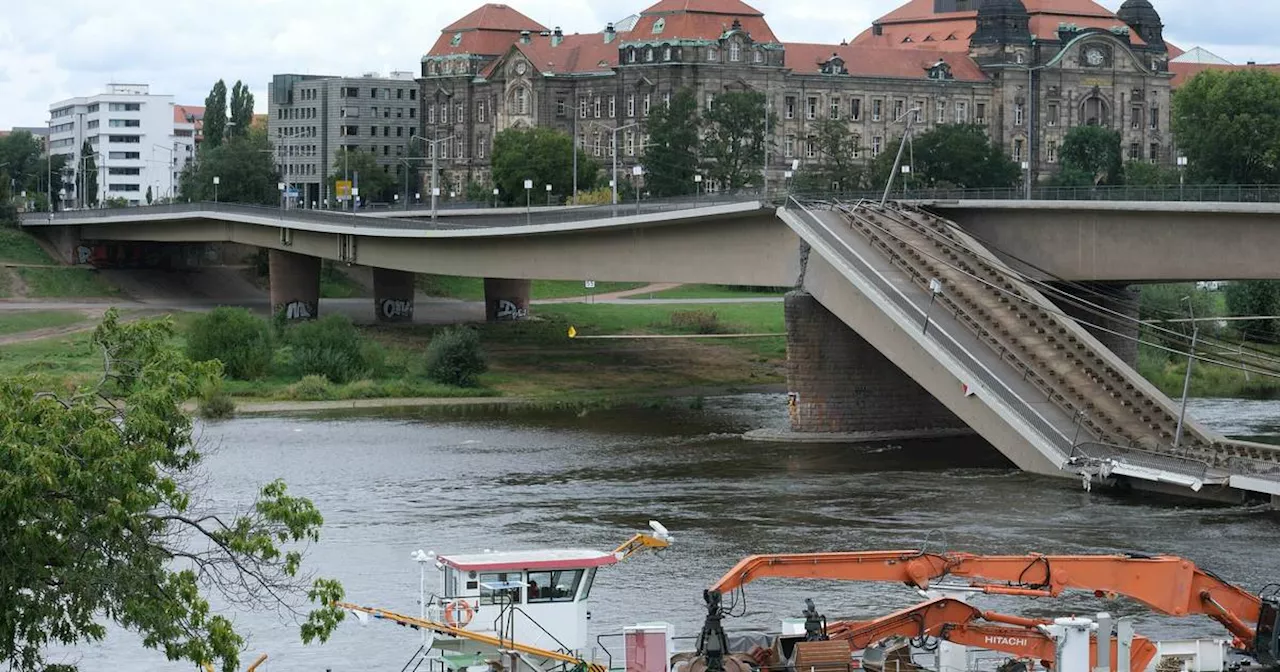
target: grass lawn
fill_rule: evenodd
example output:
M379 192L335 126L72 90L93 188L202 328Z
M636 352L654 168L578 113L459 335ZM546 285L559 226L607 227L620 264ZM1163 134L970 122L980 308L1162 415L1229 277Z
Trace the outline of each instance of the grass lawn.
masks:
M103 366L101 356L93 350L90 344L91 333L85 332L68 336L50 338L0 347L0 377L32 375L38 379L37 387L53 391L65 391L101 376Z
M5 226L0 228L0 262L5 262L31 264L50 264L55 263L37 243L33 237L22 231Z
M0 335L12 334L41 329L53 328L66 326L86 321L85 315L74 311L13 311L0 313Z
M119 291L105 282L95 271L82 268L21 268L16 270L28 287L26 295L32 298L91 297L110 297L119 295Z
M368 295L368 293L363 286L346 275L338 271L326 267L322 272L320 283L320 298L326 298L339 299L356 298Z
M666 291L655 293L652 298L659 299L726 299L749 298L781 297L789 290L785 288L749 287L725 285L702 285L690 284L677 287ZM650 298L646 295L638 298Z
M451 298L467 301L484 301L483 279L462 277L419 274L417 277L418 289L431 296ZM630 290L643 286L647 283L599 282L593 290L587 290L582 281L535 280L532 285L531 299L555 299L587 296L589 292L594 295Z
M12 294L12 269L0 267L0 298L9 298Z

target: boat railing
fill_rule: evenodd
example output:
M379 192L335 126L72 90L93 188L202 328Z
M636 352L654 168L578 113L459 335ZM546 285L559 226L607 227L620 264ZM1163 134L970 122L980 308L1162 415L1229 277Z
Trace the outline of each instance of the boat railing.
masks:
M527 621L535 626L553 642L555 643L561 653L576 655L572 650L525 611L517 605L513 604L508 605L504 605L498 616L494 621L494 626L495 632L500 632L499 627L504 618L510 622L514 622L514 617L517 613L523 616ZM514 638L514 627L511 634Z

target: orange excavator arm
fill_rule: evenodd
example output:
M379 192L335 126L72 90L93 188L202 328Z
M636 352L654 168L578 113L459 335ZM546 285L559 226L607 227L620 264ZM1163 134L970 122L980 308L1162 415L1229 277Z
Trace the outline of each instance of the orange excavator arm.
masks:
M1022 556L983 556L964 553L933 554L920 551L869 551L865 552L758 555L745 558L721 578L708 592L724 594L760 578L773 577L899 582L926 590L935 580L950 577L966 579L970 585L987 593L1038 597L1057 596L1069 589L1087 590L1106 596L1125 595L1158 612L1178 616L1205 614L1219 621L1242 642L1253 642L1261 608L1260 598L1199 568L1190 561L1172 556L1088 555L1057 556L1033 554Z
M892 636L913 637L931 636L958 644L1008 653L1016 657L1041 661L1051 669L1056 661L1056 642L1037 627L1049 621L1011 616L982 610L955 599L942 598L928 601L874 620L862 622L839 621L827 626L830 639L848 641L852 650L861 650ZM1144 637L1135 637L1131 651L1130 670L1121 672L1143 672L1156 654L1156 646ZM1117 669L1116 646L1112 645L1111 669ZM1092 657L1097 658L1096 635L1091 643Z

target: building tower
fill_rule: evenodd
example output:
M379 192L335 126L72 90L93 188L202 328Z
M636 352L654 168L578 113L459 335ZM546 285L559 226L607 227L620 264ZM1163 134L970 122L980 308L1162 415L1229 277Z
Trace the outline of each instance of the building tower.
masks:
M1161 18L1149 0L1126 0L1118 11L1117 16L1146 43L1152 51L1166 52L1167 48L1163 39L1163 26Z

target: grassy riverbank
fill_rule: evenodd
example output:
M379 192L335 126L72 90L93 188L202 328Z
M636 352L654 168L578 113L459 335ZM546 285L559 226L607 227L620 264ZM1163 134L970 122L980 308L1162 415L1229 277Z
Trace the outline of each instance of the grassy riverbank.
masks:
M586 403L651 396L675 389L730 390L784 383L785 339L780 336L738 339L596 340L584 337L612 335L673 335L781 333L782 306L774 304L718 306L711 310L696 306L626 306L569 304L538 307L536 321L476 326L489 368L473 389L431 383L424 374L424 352L441 326L360 326L359 333L366 346L377 351L377 364L357 379L340 385L297 374L290 364L288 347L278 352L267 374L256 381L226 381L226 391L239 402L303 402L378 399L516 397L550 403ZM80 333L0 346L0 376L33 375L48 389L68 389L97 379L103 367L99 356L90 343L91 333ZM195 315L177 313L174 347L185 348ZM570 339L567 330L573 325L584 338ZM62 320L47 316L34 319L33 324Z

